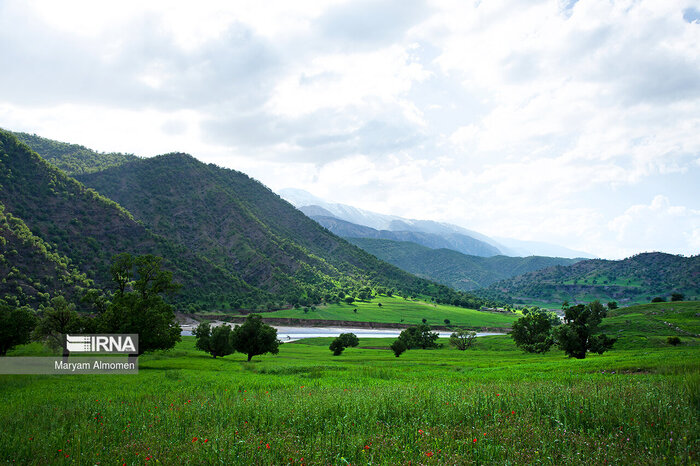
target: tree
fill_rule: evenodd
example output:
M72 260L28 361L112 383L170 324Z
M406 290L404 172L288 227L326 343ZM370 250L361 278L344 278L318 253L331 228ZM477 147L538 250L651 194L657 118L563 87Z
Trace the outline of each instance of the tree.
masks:
M656 296L658 297L654 297L651 301L653 303L661 302L665 302L666 301L665 298Z
M511 336L517 346L526 352L535 353L545 353L550 349L554 342L552 334L552 321L546 313L534 312L523 316L513 323ZM571 308L567 307L567 312Z
M456 347L459 350L463 351L469 348L474 344L476 336L476 332L462 329L452 333L449 340L451 345Z
M450 319L444 319L444 324L446 325L450 325L451 323Z
M16 346L29 343L31 333L36 325L37 320L32 311L27 307L15 308L8 305L0 304L0 356L4 356L9 350Z
M277 330L274 328L262 322L262 317L257 314L250 314L241 326L236 325L232 332L231 337L232 346L234 350L246 354L250 362L253 356L269 353L278 355L280 342L277 338Z
M412 326L402 331L399 336L398 339L403 342L407 349L422 348L420 349L435 348L438 346L436 342L439 333L431 332L430 326L425 324L421 324L416 326Z
M560 348L565 351L568 356L583 359L588 351L595 352L601 354L612 347L616 340L608 337L604 334L594 336L598 326L607 314L602 304L596 300L587 305L582 304L570 307L565 313L564 324L558 327L554 334Z
M611 301L607 303L608 310L613 310L618 309L618 303L615 301Z
M397 358L403 353L407 350L407 348L405 344L402 340L397 339L390 347L394 353Z
M125 253L116 256L112 269L112 276L117 285L117 290L107 310L100 316L98 328L106 333L139 334L138 354L155 350L172 348L180 339L181 329L176 319L173 307L164 300L162 294L172 292L180 286L172 282L172 273L161 270L162 258L151 255L140 256L135 258Z
M681 343L681 339L677 336L668 336L667 339L667 343L671 345L676 346L680 344Z
M221 357L231 354L234 352L231 342L231 327L228 325L222 325L217 327L211 328L210 324L206 323L200 323L193 333L196 338L195 347L210 354L215 358L218 356Z
M359 345L359 341L356 335L352 333L342 333L332 341L329 347L335 356L341 355L345 348L350 347L355 347Z
M79 316L75 309L75 305L69 302L62 296L57 296L52 298L50 306L43 308L41 317L32 333L33 340L47 343L53 350L62 349L62 358L66 358L70 355L64 340L66 334L83 332L88 322Z
M673 302L678 301L683 301L684 299L684 294L680 293L672 293L671 297L671 301Z

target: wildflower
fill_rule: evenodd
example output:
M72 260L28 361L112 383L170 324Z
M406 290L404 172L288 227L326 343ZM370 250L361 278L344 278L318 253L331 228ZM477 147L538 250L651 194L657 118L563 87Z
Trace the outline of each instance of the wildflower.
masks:
M270 444L268 443L266 443L266 449L270 449Z
M418 434L422 435L423 433L424 435L424 431L422 429L418 429Z
M432 451L429 451L425 452L425 454L427 457L431 457L433 456L433 452Z
M193 437L192 441L193 443L197 441L199 439L197 437Z
M512 412L511 410L511 414L515 414L515 413L514 409Z
M370 446L369 445L365 445L364 449L367 450L371 449L370 448Z
M477 443L477 438L474 438L473 441L473 443Z
M206 439L205 438L204 443L207 443L208 441L208 439Z

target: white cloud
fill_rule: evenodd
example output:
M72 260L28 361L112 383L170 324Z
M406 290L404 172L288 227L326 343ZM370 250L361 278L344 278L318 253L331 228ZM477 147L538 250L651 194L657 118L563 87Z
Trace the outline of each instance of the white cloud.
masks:
M110 150L148 155L185 150L204 160L243 170L274 188L302 187L333 200L387 213L453 222L488 234L559 243L612 258L650 248L689 254L698 252L697 212L700 195L700 32L691 0L538 1L514 3L501 0L466 2L459 0L353 2L275 1L197 3L121 1L118 6L79 1L0 2L0 44L6 64L0 76L0 126ZM667 226L660 230L642 225L644 216L662 216Z

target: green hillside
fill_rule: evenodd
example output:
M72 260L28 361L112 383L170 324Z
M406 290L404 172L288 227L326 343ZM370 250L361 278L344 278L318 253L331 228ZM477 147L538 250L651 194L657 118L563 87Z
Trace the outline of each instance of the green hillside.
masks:
M579 261L576 259L557 258L537 256L523 257L496 256L486 257L467 255L448 249L433 249L410 242L402 242L382 239L362 238L345 238L350 242L381 259L418 276L433 280L463 291L469 291L488 286L500 280L533 271L557 265L569 265Z
M649 302L653 297L660 296L668 299L672 293L682 293L688 301L700 298L700 256L685 257L656 252L639 254L623 260L586 260L567 266L557 266L521 275L492 284L484 295L497 296L511 296L518 302L547 302L560 304L566 300L570 302L587 302L596 299L603 301L615 300L621 303L636 303Z
M109 269L113 256L122 252L137 254L153 253L165 258L165 266L173 272L177 281L184 285L183 291L176 299L184 303L205 303L212 306L217 305L222 299L258 302L264 295L232 274L212 264L181 246L152 233L134 219L131 214L113 201L86 187L48 163L9 133L0 130L0 196L8 226L4 227L3 234L10 243L19 241L11 238L10 230L19 231L23 241L36 243L35 249L38 253L30 255L13 254L11 249L4 257L8 262L4 267L16 267L21 273L6 277L5 289L24 287L28 280L46 284L47 267L51 268L57 263L65 263L66 267L60 266L59 275L76 276L82 274L99 288L110 286ZM43 287L35 287L43 292L68 292L55 281ZM51 255L48 264L45 257Z
M80 296L83 290L89 288L93 283L73 266L71 260L55 251L52 246L33 234L23 221L6 212L4 205L0 202L0 300L17 306L26 305L35 306L48 303L52 291L60 289L69 299L74 300Z
M260 183L237 171L205 164L186 154L170 154L132 162L91 174L78 176L79 180L127 208L135 217L153 231L192 250L225 269L240 276L248 283L275 295L274 307L289 303L309 303L335 300L339 291L349 292L365 286L392 288L407 294L421 294L433 296L443 301L478 307L481 301L472 297L461 295L446 287L413 276L368 254L327 231Z
M34 134L15 132L14 135L22 142L26 144L48 161L70 175L89 173L102 170L110 167L120 165L126 162L136 160L136 156L131 154L115 153L100 153L80 145L61 142L41 137Z
M340 295L355 294L364 288L370 292L393 290L402 294L431 296L442 302L478 308L484 301L407 273L370 255L325 230L260 183L239 172L201 163L189 155L172 154L146 159L135 158L104 170L103 160L78 152L55 150L66 145L39 138L27 139L39 150L47 150L58 166L67 161L81 166L80 183L45 161L9 133L3 132L5 160L0 197L9 213L25 222L33 234L70 259L77 269L100 287L108 283L108 266L114 254L126 251L136 254L149 253L163 256L178 281L184 285L178 300L192 310L276 308L296 303L307 304L339 301Z

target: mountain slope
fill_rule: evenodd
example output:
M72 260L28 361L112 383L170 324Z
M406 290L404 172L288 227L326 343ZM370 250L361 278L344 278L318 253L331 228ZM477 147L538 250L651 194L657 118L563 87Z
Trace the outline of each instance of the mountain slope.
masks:
M347 238L349 242L386 261L414 274L445 284L459 290L468 291L479 289L506 278L556 265L568 265L578 261L575 259L556 258L533 256L524 258L503 256L484 257L465 255L449 249L432 249L410 242L403 242L381 239L359 238Z
M15 132L17 139L26 144L46 160L70 175L95 172L114 166L138 159L135 155L119 153L100 153L79 145L60 142L38 136L34 134Z
M175 299L185 303L206 303L212 305L222 299L258 301L263 293L246 284L237 277L182 247L149 231L135 220L130 213L113 201L84 186L44 160L8 132L0 130L0 201L4 204L5 215L21 220L35 237L46 243L47 250L69 259L71 266L94 282L96 287L104 288L111 285L109 271L113 255L123 252L138 254L152 253L164 257L166 266L184 286L182 292ZM19 279L12 279L20 287ZM14 265L18 260L12 259ZM55 288L49 291L60 291Z
M241 277L248 283L275 295L278 303L315 302L330 298L344 288L356 288L368 285L390 287L411 294L428 294L444 301L463 301L468 298L446 287L418 278L379 260L324 229L260 183L237 171L205 164L186 154L168 154L135 161L94 173L77 176L80 181L123 205L154 232L187 247L224 269Z
M678 292L684 294L687 299L700 297L700 256L685 257L656 252L640 254L618 261L594 259L582 261L569 266L556 266L514 277L491 285L490 291L506 294L517 299L556 302L567 300L571 302L590 301L594 299L613 300L624 302L647 302L656 296L668 297L671 293Z

